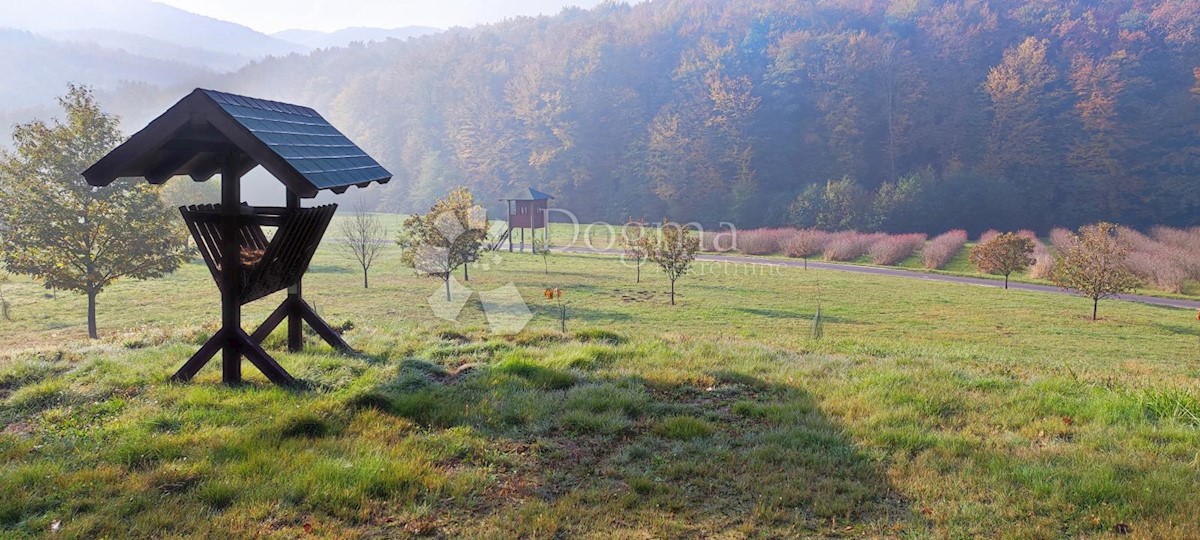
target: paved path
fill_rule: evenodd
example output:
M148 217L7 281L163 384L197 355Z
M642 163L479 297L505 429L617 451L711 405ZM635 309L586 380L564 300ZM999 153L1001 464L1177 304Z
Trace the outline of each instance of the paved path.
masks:
M880 267L833 263L809 260L806 265L810 268L852 272L875 275L886 276L1002 288L1003 281L990 279L931 273L890 267ZM772 265L788 267L801 267L805 264L803 260L733 255L724 255L702 254L696 258L701 261ZM1189 300L1129 294L1125 294L1115 299L1175 308L1200 310L1200 300ZM1014 282L1010 282L1009 289L1059 294L1074 294L1054 286ZM565 252L589 254L620 255L621 251L584 248L556 248Z

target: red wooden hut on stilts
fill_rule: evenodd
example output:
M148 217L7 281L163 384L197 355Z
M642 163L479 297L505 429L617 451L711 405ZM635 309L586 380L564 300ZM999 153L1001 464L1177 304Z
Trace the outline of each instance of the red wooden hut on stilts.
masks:
M311 108L202 89L195 90L84 172L84 177L92 186L105 186L120 177L143 177L152 184L161 184L176 176L186 175L199 182L221 174L221 203L182 207L180 211L222 295L222 327L173 375L176 380L188 381L220 350L224 383L234 384L241 381L241 359L243 355L275 384L292 385L296 380L261 347L261 343L284 319L288 321L288 350L299 351L303 346L302 321L308 323L331 347L350 353L351 347L302 299L301 280L336 210L336 204L305 208L300 199L315 197L322 189L342 193L351 186L366 187L374 182L386 183L392 175ZM285 207L253 207L241 202L241 177L260 164L285 186L287 191ZM241 306L286 288L288 297L253 334L246 333L241 326ZM269 239L261 227L276 226L276 233Z
M518 228L520 236L520 250L524 252L525 240L524 232L526 228L530 229L531 235L531 240L536 237L537 229L543 229L543 242L548 241L548 204L554 197L538 190L529 187L529 198L517 197L502 199L506 204L508 225L505 231L493 246L493 249L498 249L507 239L510 253L512 252L514 243L513 230Z

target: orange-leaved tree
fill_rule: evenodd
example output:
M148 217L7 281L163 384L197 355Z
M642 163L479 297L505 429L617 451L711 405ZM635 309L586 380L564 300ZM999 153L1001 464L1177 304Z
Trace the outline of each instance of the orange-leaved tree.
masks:
M1092 320L1097 320L1098 300L1126 292L1138 286L1140 282L1127 265L1127 260L1131 247L1129 240L1123 237L1115 225L1103 222L1094 225L1082 227L1072 238L1072 242L1067 251L1056 259L1053 272L1053 279L1061 287L1074 290L1093 300Z
M1008 288L1010 274L1025 270L1034 262L1032 255L1034 248L1034 243L1032 239L1009 232L997 235L977 245L971 250L970 257L971 263L980 271L984 273L1004 275L1005 280L1005 288Z

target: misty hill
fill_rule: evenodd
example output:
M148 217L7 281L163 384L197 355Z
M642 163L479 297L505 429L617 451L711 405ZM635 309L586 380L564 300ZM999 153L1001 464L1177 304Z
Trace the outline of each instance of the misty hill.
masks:
M354 27L328 32L295 29L278 32L270 35L276 38L286 41L303 45L313 49L335 47L343 47L355 42L365 43L386 41L390 39L397 39L401 40L441 32L437 28L418 26L406 26L406 27L387 29L380 28Z
M261 62L219 82L226 89L307 103L323 111L389 166L398 178L383 189L382 209L417 210L453 185L467 184L489 201L519 186L537 186L558 196L556 203L589 220L663 215L712 224L724 220L743 226L816 223L872 229L939 231L954 227L1039 228L1110 218L1132 224L1200 225L1200 69L1200 3L1169 0L953 0L903 3L854 0L835 2L657 0L631 6L615 4L417 38Z
M40 0L36 2L11 2L0 11L0 69L4 69L6 84L0 86L0 119L5 125L50 113L55 96L62 94L67 81L91 85L104 95L133 87L139 97L153 87L175 92L208 79L215 73L233 71L263 57L307 51L308 47L271 37L240 25L205 17L147 0L108 0L101 2L86 0Z
M0 13L0 27L14 28L60 37L66 32L78 30L102 30L137 35L180 46L224 53L249 58L304 52L306 47L278 39L237 24L199 15L166 5L146 0L106 0L102 2L87 0L39 0L32 2L9 2Z
M59 42L23 31L0 29L0 72L4 73L5 84L0 85L0 105L9 110L43 107L51 103L54 96L62 95L68 82L85 82L100 88L114 89L130 81L141 81L147 84L163 86L184 85L211 77L214 73L200 67L164 59L149 58L114 49L103 48L87 43Z
M152 59L182 62L211 70L224 72L236 70L261 57L217 51L212 49L182 45L177 43L126 32L98 29L48 30L43 36L60 41L87 44L109 49L122 50L134 55Z

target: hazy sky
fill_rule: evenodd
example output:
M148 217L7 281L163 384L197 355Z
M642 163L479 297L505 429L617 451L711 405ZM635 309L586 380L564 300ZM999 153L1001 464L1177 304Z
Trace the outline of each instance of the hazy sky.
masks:
M508 17L523 15L556 14L565 6L593 7L602 0L290 0L156 0L188 11L241 24L262 32L270 33L293 28L330 31L353 26L383 27L387 28L414 25L448 28L454 26L467 26L498 21Z

